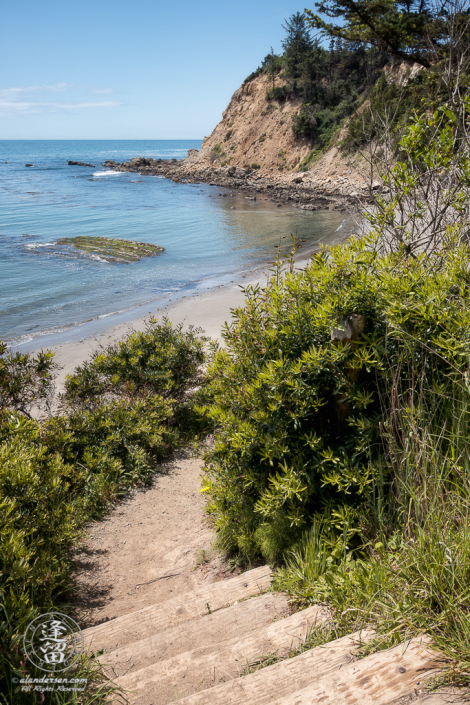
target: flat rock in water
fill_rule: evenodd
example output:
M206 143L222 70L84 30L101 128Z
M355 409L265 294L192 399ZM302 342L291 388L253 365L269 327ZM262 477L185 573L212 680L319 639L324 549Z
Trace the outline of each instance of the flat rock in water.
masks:
M165 248L152 244L132 241L121 239L114 239L105 237L81 236L70 238L63 238L57 242L61 245L71 245L77 249L90 254L94 254L107 261L112 262L122 262L129 263L137 261L145 257L156 256L163 252Z

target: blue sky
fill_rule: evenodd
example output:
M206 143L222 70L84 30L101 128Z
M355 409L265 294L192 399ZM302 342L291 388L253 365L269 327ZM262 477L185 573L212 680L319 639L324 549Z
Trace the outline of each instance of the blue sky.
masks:
M280 52L284 20L305 6L294 1L242 0L231 4L207 0L197 2L166 0L82 0L75 2L52 0L14 0L3 4L0 62L3 69L0 81L0 139L197 139L209 134L217 123L231 96L247 75L257 67L272 46Z

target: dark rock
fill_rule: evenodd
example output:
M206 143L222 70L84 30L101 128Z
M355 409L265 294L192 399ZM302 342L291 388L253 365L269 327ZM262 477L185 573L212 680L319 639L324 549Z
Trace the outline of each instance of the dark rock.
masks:
M35 165L28 163L24 165L27 167L32 167Z
M95 165L86 163L79 162L77 161L69 160L68 163L68 165L74 165L88 167L92 168L96 168Z

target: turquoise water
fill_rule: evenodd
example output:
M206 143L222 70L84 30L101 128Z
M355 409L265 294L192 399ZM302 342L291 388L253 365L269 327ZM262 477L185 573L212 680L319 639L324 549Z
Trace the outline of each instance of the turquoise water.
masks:
M285 208L279 209L268 201L258 199L256 206L242 195L222 198L223 189L206 185L177 184L162 178L112 172L100 166L107 159L122 161L137 156L183 159L190 147L199 149L201 141L166 141L0 141L0 338L17 344L46 345L82 337L125 318L130 319L140 314L139 306L150 303L153 308L179 291L182 295L230 281L243 271L251 270L275 255L275 248L283 238L295 232L310 248L320 241L328 242L347 232L343 214L336 212L306 212ZM161 256L130 264L107 263L96 258L55 246L57 239L77 235L99 235L155 243L166 248ZM68 159L92 163L96 168L67 166Z

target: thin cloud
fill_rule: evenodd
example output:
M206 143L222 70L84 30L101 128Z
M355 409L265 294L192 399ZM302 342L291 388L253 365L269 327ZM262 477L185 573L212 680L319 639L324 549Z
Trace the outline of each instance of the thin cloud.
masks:
M109 108L118 107L123 104L119 101L93 101L89 102L70 103L58 104L54 104L58 107L65 109L75 109L101 107Z
M0 89L0 96L12 96L28 93L51 92L55 93L64 91L72 87L72 84L62 83L49 85L47 84L32 86L22 87L13 87L2 89Z
M0 89L0 116L4 117L56 112L66 112L74 110L101 108L116 108L123 104L119 101L114 100L94 101L64 101L44 100L46 94L61 93L73 87L72 84L60 83L51 85L46 84L42 85L22 87L13 87ZM107 93L107 88L102 91Z
M110 94L114 92L112 89L94 89L90 91L93 94Z

